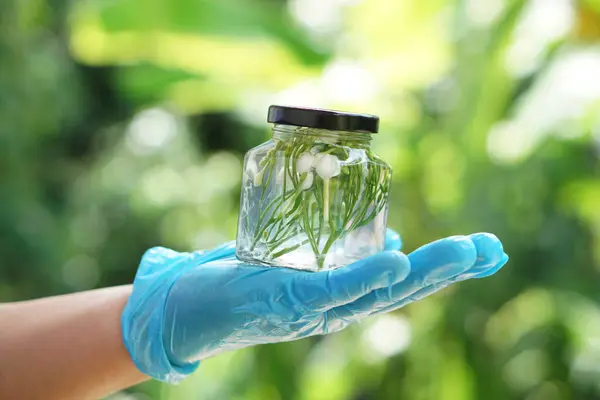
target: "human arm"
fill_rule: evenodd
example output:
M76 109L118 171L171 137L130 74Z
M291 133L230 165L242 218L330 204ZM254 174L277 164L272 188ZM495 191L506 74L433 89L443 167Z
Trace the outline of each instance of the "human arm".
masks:
M96 399L149 378L136 368L122 342L120 316L132 289L129 285L22 302L0 305L0 399L61 399Z

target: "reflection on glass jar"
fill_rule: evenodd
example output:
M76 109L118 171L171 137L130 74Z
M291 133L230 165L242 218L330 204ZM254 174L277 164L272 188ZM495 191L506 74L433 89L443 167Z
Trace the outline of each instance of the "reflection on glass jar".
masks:
M271 140L249 151L245 156L237 242L237 256L243 261L315 271L340 267L381 251L384 246L391 172L391 168L370 150L371 135L377 132L378 118L374 116L333 111L272 106L269 110L269 122L275 123Z

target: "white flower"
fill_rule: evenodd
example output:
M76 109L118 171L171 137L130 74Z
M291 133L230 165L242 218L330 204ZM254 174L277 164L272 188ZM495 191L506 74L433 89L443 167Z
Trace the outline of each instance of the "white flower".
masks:
M300 185L300 189L303 190L307 190L311 188L314 180L314 176L313 172L309 172L304 176L306 176Z
M298 158L296 162L296 169L299 174L305 173L310 171L313 165L314 156L309 152L303 152Z
M341 171L341 167L339 159L335 156L330 154L323 154L320 158L316 166L316 171L318 175L322 178L326 180L339 175Z
M317 153L316 155L315 153L312 164L312 168L316 168L318 164L322 158L325 154L326 153Z
M310 150L310 153L314 155L318 154L322 149L322 146L318 145L317 146L313 146Z

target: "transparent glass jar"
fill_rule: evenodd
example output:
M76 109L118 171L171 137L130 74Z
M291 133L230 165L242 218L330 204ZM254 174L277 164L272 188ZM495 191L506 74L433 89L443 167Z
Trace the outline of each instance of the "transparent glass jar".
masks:
M378 116L344 113L334 111L271 106L269 110L269 121L274 123L272 140L248 151L244 163L236 252L239 259L249 262L314 271L337 268L384 250L384 246L391 175L391 167L370 150L371 135L377 132Z

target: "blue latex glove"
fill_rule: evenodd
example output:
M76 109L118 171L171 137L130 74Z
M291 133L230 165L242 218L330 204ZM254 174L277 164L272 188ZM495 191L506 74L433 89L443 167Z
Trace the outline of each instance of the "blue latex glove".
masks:
M484 233L446 238L423 246L407 256L399 252L401 240L398 234L388 230L385 251L340 269L318 272L310 272L245 264L235 259L233 242L207 252L180 253L160 247L150 249L143 257L134 282L132 294L122 314L123 339L130 354L140 370L153 378L172 383L178 382L197 368L198 361L222 352L259 344L281 342L335 332L370 315L391 311L424 297L454 282L491 275L501 268L508 260L501 243L494 235Z

